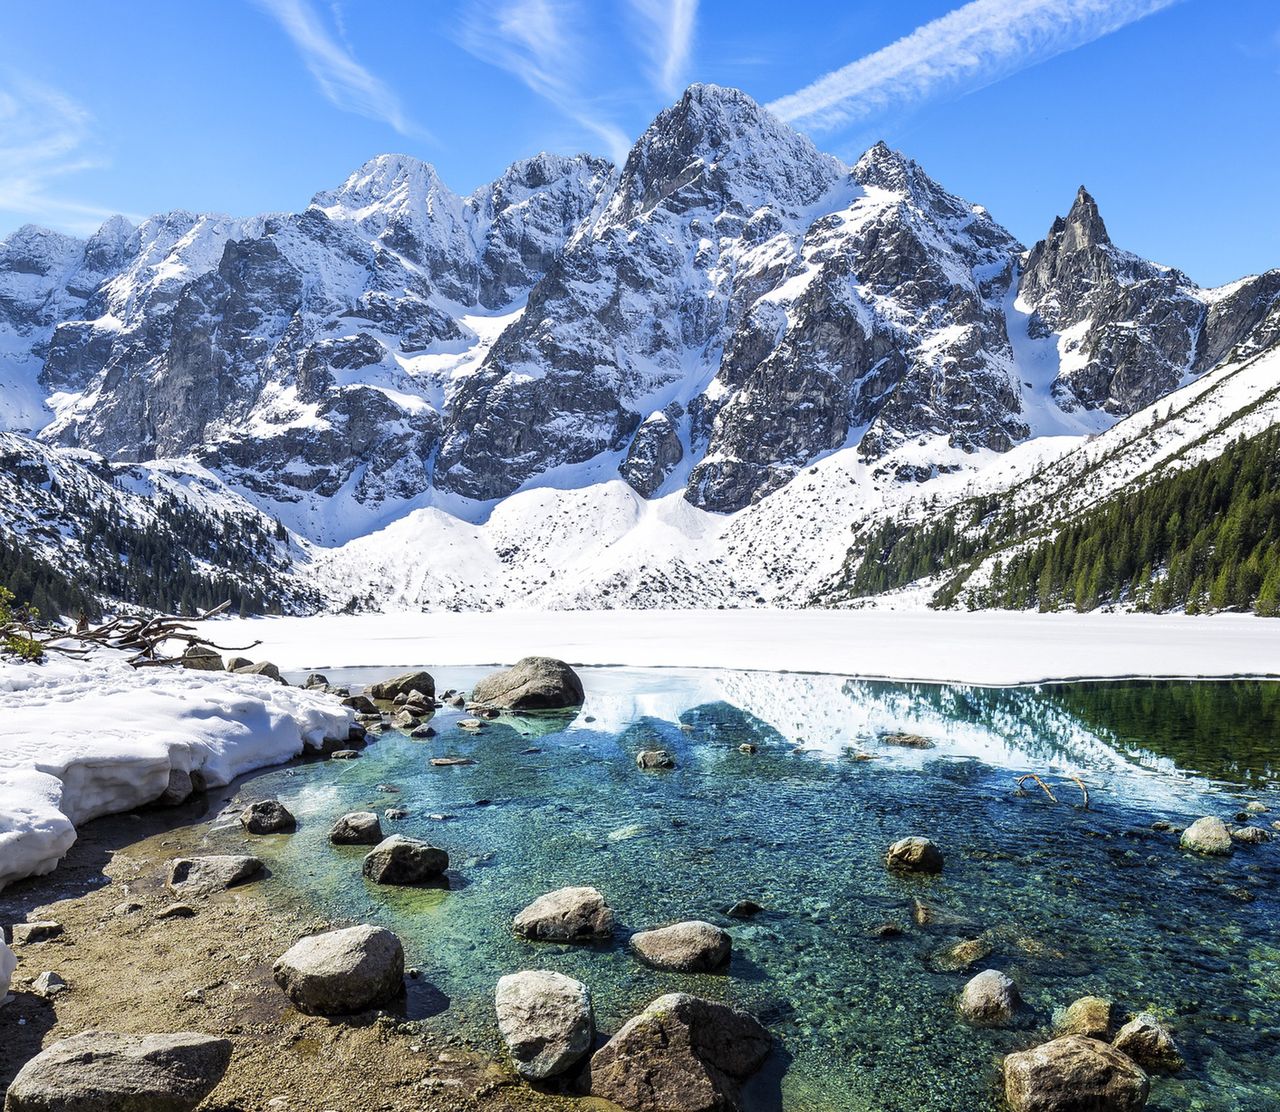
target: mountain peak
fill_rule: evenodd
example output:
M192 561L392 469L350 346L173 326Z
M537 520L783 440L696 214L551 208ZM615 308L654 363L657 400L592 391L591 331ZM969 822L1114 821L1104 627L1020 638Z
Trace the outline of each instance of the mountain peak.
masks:
M1109 245L1111 241L1095 200L1083 184L1081 185L1066 219L1063 231L1070 241L1063 246L1079 249Z
M863 154L853 168L852 175L859 184L868 185L904 192L910 188L913 172L918 171L917 165L901 153L892 149L883 140L879 140Z
M678 193L693 190L679 205L706 204L754 210L762 205L801 206L812 203L836 181L844 169L836 158L819 152L809 139L787 126L742 90L710 84L692 84L675 104L659 113L628 154L610 210L614 218L625 220L648 212Z
M322 209L330 218L354 220L362 224L374 213L423 212L430 207L433 195L457 200L440 179L432 165L409 155L390 153L372 157L346 178L337 189L319 192L312 199L311 206Z

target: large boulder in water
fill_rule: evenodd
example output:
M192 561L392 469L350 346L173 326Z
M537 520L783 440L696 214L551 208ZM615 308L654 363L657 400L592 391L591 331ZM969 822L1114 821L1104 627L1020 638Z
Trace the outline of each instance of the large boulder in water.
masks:
M771 1051L771 1036L754 1017L723 1004L680 993L660 997L626 1023L591 1060L588 1069L590 1094L613 1102L632 1112L721 1112L738 1107L741 1084L761 1067Z
M612 936L615 924L614 913L599 890L587 886L561 888L539 897L520 912L513 920L513 930L520 936L537 941L570 942L587 942L607 939Z
M348 813L342 816L334 823L329 835L330 842L339 845L379 845L383 840L383 835L378 814L368 811Z
M1069 1035L1025 1051L1008 1055L1004 1063L1006 1097L1013 1112L1136 1112L1145 1106L1149 1092L1148 1075L1129 1057L1103 1042L1080 1035Z
M712 971L724 965L730 957L732 941L728 932L707 922L694 920L648 931L639 932L632 937L631 944L639 956L648 964L661 970L691 973Z
M595 1033L594 1015L590 993L581 982L557 972L530 970L504 976L498 982L495 1001L499 1030L510 1052L517 1072L529 1079L539 1080L557 1076L576 1064L590 1049Z
M890 871L902 873L937 874L942 872L944 862L942 852L929 838L913 836L898 840L889 847L886 853L885 864Z
M577 673L565 662L545 657L525 657L510 668L485 677L474 686L471 693L473 702L504 709L527 711L564 709L580 706L585 698L583 685Z
M1229 855L1232 851L1232 839L1228 828L1222 820L1216 817L1208 816L1196 820L1182 833L1180 841L1182 848L1204 855L1219 856Z
M378 700L394 700L401 695L407 695L415 690L431 700L435 697L435 683L433 677L425 671L416 671L402 674L369 686L366 693L370 698Z
M254 835L262 835L292 832L298 827L295 817L284 805L277 800L266 799L254 802L241 812L240 821L247 832Z
M959 1001L959 1009L964 1019L974 1026L995 1027L1007 1025L1014 1019L1021 1005L1021 998L1014 981L1002 972L989 969L978 974L965 985Z
M447 852L422 840L399 835L392 835L380 842L364 858L362 869L364 875L376 883L402 886L422 884L438 879L448 868L449 860Z
M326 1015L359 1012L394 998L402 989L404 973L404 955L401 942L393 932L376 926L362 925L304 937L278 959L274 966L274 978L301 1012Z
M197 1033L160 1034L142 1036L93 1031L58 1041L27 1062L10 1084L4 1107L6 1112L190 1112L218 1085L231 1059L231 1041Z

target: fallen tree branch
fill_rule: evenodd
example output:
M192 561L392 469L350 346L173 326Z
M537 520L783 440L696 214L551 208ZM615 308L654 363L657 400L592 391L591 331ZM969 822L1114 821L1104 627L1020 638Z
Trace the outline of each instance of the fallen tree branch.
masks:
M1034 781L1054 803L1060 802L1050 787L1040 776L1034 773L1025 773L1014 777L1019 793L1025 793L1025 783L1029 780ZM1079 776L1068 774L1067 779L1076 784L1082 793L1084 810L1088 810L1090 806L1090 796L1086 785Z

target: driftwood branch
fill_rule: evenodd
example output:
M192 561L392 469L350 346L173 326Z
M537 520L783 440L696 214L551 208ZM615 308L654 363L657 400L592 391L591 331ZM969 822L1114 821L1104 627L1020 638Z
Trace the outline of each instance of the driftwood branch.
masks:
M1028 780L1033 781L1041 788L1051 801L1055 803L1060 802L1050 787L1040 776L1034 773L1020 774L1014 778L1020 793L1025 792L1025 785ZM1075 775L1068 775L1067 779L1074 783L1081 791L1083 799L1083 808L1087 810L1090 806L1090 795L1087 787L1081 778Z
M246 651L260 645L260 640L241 646L227 646L216 643L198 633L193 623L223 614L231 607L228 601L193 618L170 614L143 616L119 616L95 626L82 619L74 630L35 626L29 622L14 623L14 628L1 631L19 633L43 650L80 658L97 646L133 652L127 661L134 667L169 666L183 663L183 657L166 648L169 643L176 642L187 647L185 651L196 648L215 653Z

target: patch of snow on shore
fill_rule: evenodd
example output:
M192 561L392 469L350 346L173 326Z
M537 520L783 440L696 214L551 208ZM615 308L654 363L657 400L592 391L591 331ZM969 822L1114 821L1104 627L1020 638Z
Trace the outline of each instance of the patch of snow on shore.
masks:
M151 802L166 790L171 770L202 773L209 787L223 786L239 775L285 761L332 738L346 739L353 713L323 694L283 686L265 677L164 668L132 669L121 654L101 652L82 660L52 659L39 666L0 661L0 717L4 734L0 747L0 888L19 878L51 872L75 841L77 824Z

